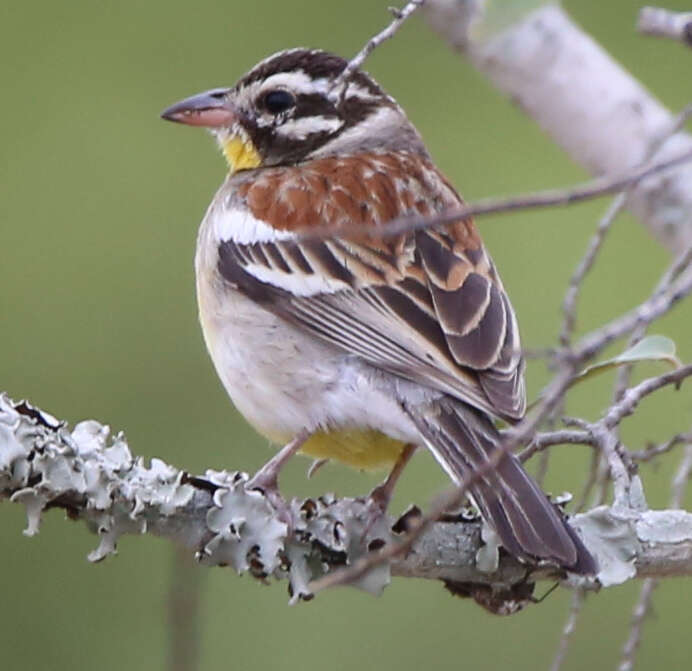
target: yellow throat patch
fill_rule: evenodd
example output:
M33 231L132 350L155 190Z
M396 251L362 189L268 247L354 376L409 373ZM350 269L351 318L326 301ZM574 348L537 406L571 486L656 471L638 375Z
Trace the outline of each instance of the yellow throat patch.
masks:
M261 159L259 154L251 141L243 138L239 135L233 135L222 143L222 151L228 163L231 175L237 171L256 168L261 165Z

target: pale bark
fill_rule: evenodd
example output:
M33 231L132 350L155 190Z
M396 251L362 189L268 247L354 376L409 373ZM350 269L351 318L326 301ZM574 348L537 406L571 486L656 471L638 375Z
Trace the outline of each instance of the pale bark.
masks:
M449 44L458 49L505 94L531 117L578 163L595 176L624 173L643 161L650 146L672 126L675 117L647 89L610 56L606 50L574 23L564 10L554 4L534 3L542 5L497 32L484 25L483 6L493 4L467 0L428 0L422 9L430 23ZM674 173L648 178L632 190L628 199L628 208L670 251L680 250L692 244L692 165L686 165ZM692 148L692 135L678 131L667 139L657 156L662 159Z

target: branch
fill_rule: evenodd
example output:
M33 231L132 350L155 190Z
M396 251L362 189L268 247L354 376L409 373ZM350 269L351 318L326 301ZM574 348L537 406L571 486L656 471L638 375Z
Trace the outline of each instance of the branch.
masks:
M644 397L665 386L672 384L678 386L683 380L692 375L692 363L655 378L651 378L626 391L621 400L611 407L605 416L603 422L606 428L612 428L618 425L624 417L631 415Z
M621 174L641 162L651 143L673 124L672 114L587 34L578 27L560 7L546 2L527 3L539 7L507 25L504 16L511 15L498 0L479 3L474 0L429 0L422 10L435 30L454 47L463 52L479 70L536 122L578 163L595 175ZM673 175L655 177L639 183L628 198L628 207L670 251L688 247L692 241L692 166L688 165ZM665 142L659 153L663 159L692 148L692 136L678 131Z
M421 513L414 508L396 521L384 516L372 525L371 510L365 500L322 498L291 501L292 531L262 492L245 490L246 474L208 471L202 476L192 476L154 458L148 467L141 458L133 458L122 434L109 439L109 428L94 421L81 422L72 431L63 423L23 402L15 403L0 395L0 497L26 506L28 521L27 536L37 533L43 510L62 507L70 518L82 520L101 540L88 559L98 562L114 552L119 538L125 534L152 533L197 551L197 559L206 566L227 565L263 580L271 577L288 580L293 599L310 599L309 582L351 564L385 544L402 542ZM371 570L354 584L377 595L388 584L391 575L441 580L456 594L472 597L487 608L510 608L509 601L529 602L532 585L538 579L560 577L558 569L548 566L529 567L502 553L497 564L482 569L479 559L487 550L481 523L474 517L454 514L432 523L405 554ZM636 516L618 517L613 510L603 507L571 519L601 563L600 584L616 584L633 577L692 575L692 515L678 510L645 511Z
M585 254L571 277L563 302L563 311L564 317L560 335L560 343L565 347L569 346L576 323L577 302L583 281L595 263L597 256L614 221L627 204L627 200L632 183L627 190L623 191L616 196L599 222L596 231L590 240ZM643 164L654 158L659 150L670 137L682 129L687 120L692 116L692 104L684 108L667 131L654 139L648 148ZM628 380L626 374L618 377L618 387L623 390ZM634 345L645 333L634 334L629 345ZM665 289L671 280L667 278L661 290ZM681 265L685 263L685 256L682 256ZM687 251L692 252L692 244ZM616 389L616 398L619 393Z
M654 7L645 7L640 10L637 27L639 31L646 35L669 38L680 41L692 48L692 12L676 12Z

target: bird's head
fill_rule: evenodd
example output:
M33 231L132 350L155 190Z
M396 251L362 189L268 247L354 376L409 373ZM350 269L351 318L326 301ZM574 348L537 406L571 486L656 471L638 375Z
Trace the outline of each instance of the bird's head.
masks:
M258 64L230 88L218 88L193 96L171 106L161 114L164 119L189 125L209 128L216 137L232 172L269 166L292 164L318 157L366 151L405 149L425 154L425 150L418 134L396 102L366 73L357 69L349 79L345 92L340 77L348 62L335 55L320 50L292 49L272 55Z

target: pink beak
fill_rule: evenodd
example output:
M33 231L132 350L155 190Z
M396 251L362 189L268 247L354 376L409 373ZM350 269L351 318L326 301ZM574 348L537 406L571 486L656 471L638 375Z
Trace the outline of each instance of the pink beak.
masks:
M238 118L238 114L228 102L226 97L230 89L215 89L187 98L169 107L160 114L162 118L171 121L188 125L214 128L232 125Z

